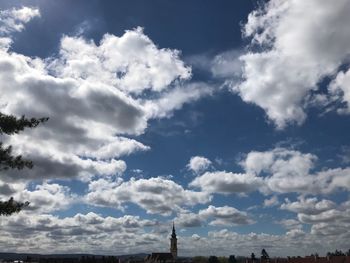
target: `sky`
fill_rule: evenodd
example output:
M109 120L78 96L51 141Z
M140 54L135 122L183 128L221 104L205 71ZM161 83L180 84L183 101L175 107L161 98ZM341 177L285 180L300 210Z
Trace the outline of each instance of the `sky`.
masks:
M1 218L0 248L2 252L123 254L168 251L171 227L174 220L178 236L178 255L183 256L210 255L259 255L263 247L272 256L309 255L316 252L322 255L336 249L348 250L350 219L350 135L350 26L350 1L286 0L257 1L253 0L126 1L68 0L0 0L0 112L8 114L31 117L49 117L49 121L37 127L12 136L1 135L1 141L12 146L15 154L21 154L34 162L34 169L2 171L0 178L0 199L29 200L30 206L17 214Z

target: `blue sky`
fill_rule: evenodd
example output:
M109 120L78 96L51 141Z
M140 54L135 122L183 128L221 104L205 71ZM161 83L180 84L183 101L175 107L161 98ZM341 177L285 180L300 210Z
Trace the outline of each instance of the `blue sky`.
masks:
M274 0L268 1L91 1L4 1L0 1L0 54L0 112L31 117L49 116L50 120L36 129L14 136L3 136L2 141L13 146L15 151L32 159L35 166L31 171L11 171L2 174L0 182L0 198L12 197L31 201L30 207L15 216L0 218L4 234L0 239L4 252L79 253L119 254L168 250L171 222L175 221L178 230L180 255L243 255L258 254L265 247L270 256L320 254L337 249L347 250L349 220L350 158L349 131L350 95L349 47L350 32L348 28L350 5L348 0L331 3Z

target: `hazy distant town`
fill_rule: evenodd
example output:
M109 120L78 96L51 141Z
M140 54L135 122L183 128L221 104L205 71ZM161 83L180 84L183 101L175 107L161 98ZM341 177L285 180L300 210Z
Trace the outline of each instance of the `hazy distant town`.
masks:
M9 253L0 253L0 262L13 263L96 263L177 263L350 263L350 249L345 252L336 249L334 252L327 252L326 256L320 256L316 253L306 256L300 256L270 257L269 253L263 248L260 255L256 255L252 252L250 256L229 255L228 257L211 255L212 256L204 256L184 257L178 256L177 236L174 222L173 224L171 234L169 252L153 252L150 254L140 254L112 256L82 254L58 255L23 254Z

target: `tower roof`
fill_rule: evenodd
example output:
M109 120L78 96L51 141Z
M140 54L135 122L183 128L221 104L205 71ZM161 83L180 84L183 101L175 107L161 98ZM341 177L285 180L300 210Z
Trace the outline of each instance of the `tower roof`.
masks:
M173 221L172 235L171 236L172 238L176 238L176 236L175 225Z

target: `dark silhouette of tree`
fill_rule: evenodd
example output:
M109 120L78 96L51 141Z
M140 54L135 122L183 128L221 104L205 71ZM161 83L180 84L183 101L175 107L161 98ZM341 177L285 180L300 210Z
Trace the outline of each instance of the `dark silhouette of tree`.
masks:
M237 261L235 255L230 255L228 261L230 263L237 263Z
M46 122L49 118L38 118L40 119L32 118L28 119L23 116L20 119L12 115L7 115L0 112L0 135L6 134L7 135L11 135L16 134L22 131L26 128L33 128L37 127L41 123ZM27 168L31 169L33 165L32 161L25 159L23 159L21 155L16 155L16 156L12 154L12 146L5 147L1 141L0 143L0 171L5 171L11 169L20 169ZM29 202L17 202L12 197L7 201L0 201L0 216L4 215L7 216L20 211L24 207L29 205Z
M265 249L262 249L261 254L261 259L266 260L270 259L269 258L269 256Z
M345 253L341 251L343 250L337 250L337 249L333 252L327 252L327 256L329 257L336 256L350 256L350 249Z
M256 260L255 254L253 253L252 252L251 257L252 262L255 262Z
M331 255L336 256L345 256L345 255L341 250L337 250L337 248L334 253Z
M208 263L208 258L203 256L196 256L192 258L192 262L195 263Z
M11 215L11 214L19 212L22 208L29 205L29 202L25 202L23 203L14 201L13 197L12 197L7 201L0 201L0 216L4 215L5 216Z
M208 260L209 263L219 263L219 261L218 257L214 256L210 256Z

